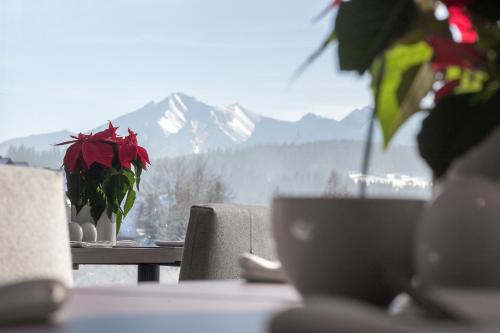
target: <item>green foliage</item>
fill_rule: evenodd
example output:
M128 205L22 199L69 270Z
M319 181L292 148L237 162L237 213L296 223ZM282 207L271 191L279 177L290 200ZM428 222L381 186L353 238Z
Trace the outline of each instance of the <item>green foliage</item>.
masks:
M132 163L134 167L136 176L136 187L139 192L139 189L141 178L142 173L143 169L142 165L136 161L133 161Z
M423 122L422 129L418 137L419 150L421 155L428 164L432 167L434 174L437 178L443 176L455 157L463 154L486 138L491 132L500 125L500 111L498 107L500 104L500 92L497 91L493 96L485 101L481 101L478 97L481 93L458 95L451 95L446 98L440 103L436 107Z
M111 219L112 214L116 214L117 232L119 231L121 223L133 207L136 197L134 186L139 184L142 171L140 167L140 163L133 163L136 167L135 172L128 169L111 167L113 168L106 168L94 163L88 171L71 173L66 170L67 183L68 185L67 196L79 212L85 205L89 205L91 209L91 216L96 223L104 212Z
M376 60L372 66L372 72L373 82L372 87L375 97L375 111L380 122L384 137L384 144L386 147L398 128L413 114L419 110L419 101L431 90L434 79L434 75L428 63L432 56L433 52L426 42L421 41L413 44L398 44L385 52Z
M343 2L339 9L335 23L335 31L339 42L338 49L339 64L342 70L354 70L360 73L364 73L371 65L373 61L379 53L385 49L395 40L407 32L413 22L416 12L416 8L413 0L352 0L347 2Z
M434 107L429 102L431 114L429 124L443 115L432 115L443 109L443 98L449 97L446 107L489 109L490 114L484 114L482 118L474 122L476 129L481 128L488 131L481 134L485 136L495 129L497 105L488 102L500 93L500 2L496 0L447 1L429 0L351 0L340 2L335 20L335 25L329 36L306 62L302 69L313 61L333 42L338 41L338 54L340 69L363 74L369 67L372 77L372 88L374 95L376 116L382 127L385 148L400 126L414 113L420 110L421 100L431 92L435 93ZM447 166L469 148L471 142L478 143L478 130L462 131L471 137L456 141L463 143L455 148L452 154L445 154L447 161L433 163L439 158L432 154L424 156L426 151L440 151L422 147L421 152L435 173L440 175L444 173L443 166ZM470 115L479 114L470 112L462 117L451 118L455 123L438 122L445 133L450 127L459 128L456 122L463 121L462 128L467 128ZM434 126L427 126L437 132L426 130L420 136L419 144L432 144L433 134L442 139L440 129ZM448 19L439 20L434 13L438 4L448 6L449 14ZM467 103L455 106L454 100ZM432 136L424 139L424 134ZM464 94L464 99L457 98Z

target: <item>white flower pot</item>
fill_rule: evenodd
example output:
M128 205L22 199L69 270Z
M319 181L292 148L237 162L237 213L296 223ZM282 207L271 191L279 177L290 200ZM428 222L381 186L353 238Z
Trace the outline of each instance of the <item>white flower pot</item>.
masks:
M108 216L104 211L97 223L96 227L97 231L97 241L108 241L115 245L116 245L116 216L113 212L111 219Z
M112 213L112 219L108 218L106 212L103 213L98 221L96 226L97 232L97 241L108 241L115 245L116 245L116 215ZM77 215L75 207L72 207L72 221L76 222L82 225L87 222L95 224L90 213L90 206L86 206L81 209Z
M86 222L93 221L91 215L89 206L84 206L77 214L76 207L72 205L71 212L71 221L79 223L81 225Z

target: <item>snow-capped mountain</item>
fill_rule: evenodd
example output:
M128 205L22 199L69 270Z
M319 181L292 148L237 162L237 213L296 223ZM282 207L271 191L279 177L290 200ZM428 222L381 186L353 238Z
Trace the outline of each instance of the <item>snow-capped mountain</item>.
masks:
M261 117L249 111L237 104L233 104L226 107L215 107L202 102L193 97L180 93L174 93L158 103L151 102L133 112L113 120L113 124L119 126L121 133L125 134L126 129L130 128L139 133L139 139L141 144L149 149L151 156L172 156L185 154L206 152L211 149L234 147L247 141L253 134L255 128ZM93 131L97 131L107 126L103 124Z
M238 104L233 104L223 107L210 105L182 93L175 93L158 102L150 102L137 110L113 120L113 124L119 126L121 134L126 134L126 129L130 128L139 133L140 143L149 150L152 157L173 156L196 153L200 153L219 148L235 148L258 144L300 143L327 140L364 140L372 108L368 107L355 110L339 121L312 114L307 114L297 121L285 121L263 116L253 112ZM0 154L4 154L10 145L23 145L40 150L50 149L50 144L66 140L70 134L67 130L59 132L9 140L0 144ZM409 145L413 144L419 121L411 120L397 137L394 143ZM108 125L103 124L92 131L96 132ZM379 129L376 135L376 141L380 141L381 136Z

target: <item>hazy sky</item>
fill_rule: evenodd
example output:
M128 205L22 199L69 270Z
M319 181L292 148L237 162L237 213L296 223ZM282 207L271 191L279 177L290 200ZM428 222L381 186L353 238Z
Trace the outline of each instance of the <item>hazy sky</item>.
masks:
M308 111L337 119L353 109L371 104L367 80L356 76L338 73L336 60L331 50L291 87L286 84L294 70L317 45L326 34L330 19L312 26L311 18L325 7L329 0L109 0L0 0L0 141L13 137L65 129L83 131L138 108L152 100L159 101L172 92L182 91L210 104L223 105L237 102L258 113L281 119L296 120Z

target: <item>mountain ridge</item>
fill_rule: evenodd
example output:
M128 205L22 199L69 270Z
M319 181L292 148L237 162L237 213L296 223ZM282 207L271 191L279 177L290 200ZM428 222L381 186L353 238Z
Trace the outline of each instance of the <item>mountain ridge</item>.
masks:
M158 102L150 101L139 108L114 119L113 124L120 127L120 134L126 134L126 129L130 128L139 133L139 142L148 149L152 157L175 156L202 153L215 149L246 147L257 144L301 143L328 140L340 141L345 140L363 141L372 110L372 107L366 107L354 110L339 121L312 113L305 114L297 121L280 120L254 112L237 103L233 103L226 106L213 106L181 92L175 92ZM0 143L0 155L5 154L10 145L32 147L38 150L49 150L52 144L66 140L72 133L66 130L11 139ZM394 144L413 145L418 122L412 121L395 137ZM381 142L381 133L378 127L374 142ZM101 130L108 125L104 124L92 129L92 133Z

